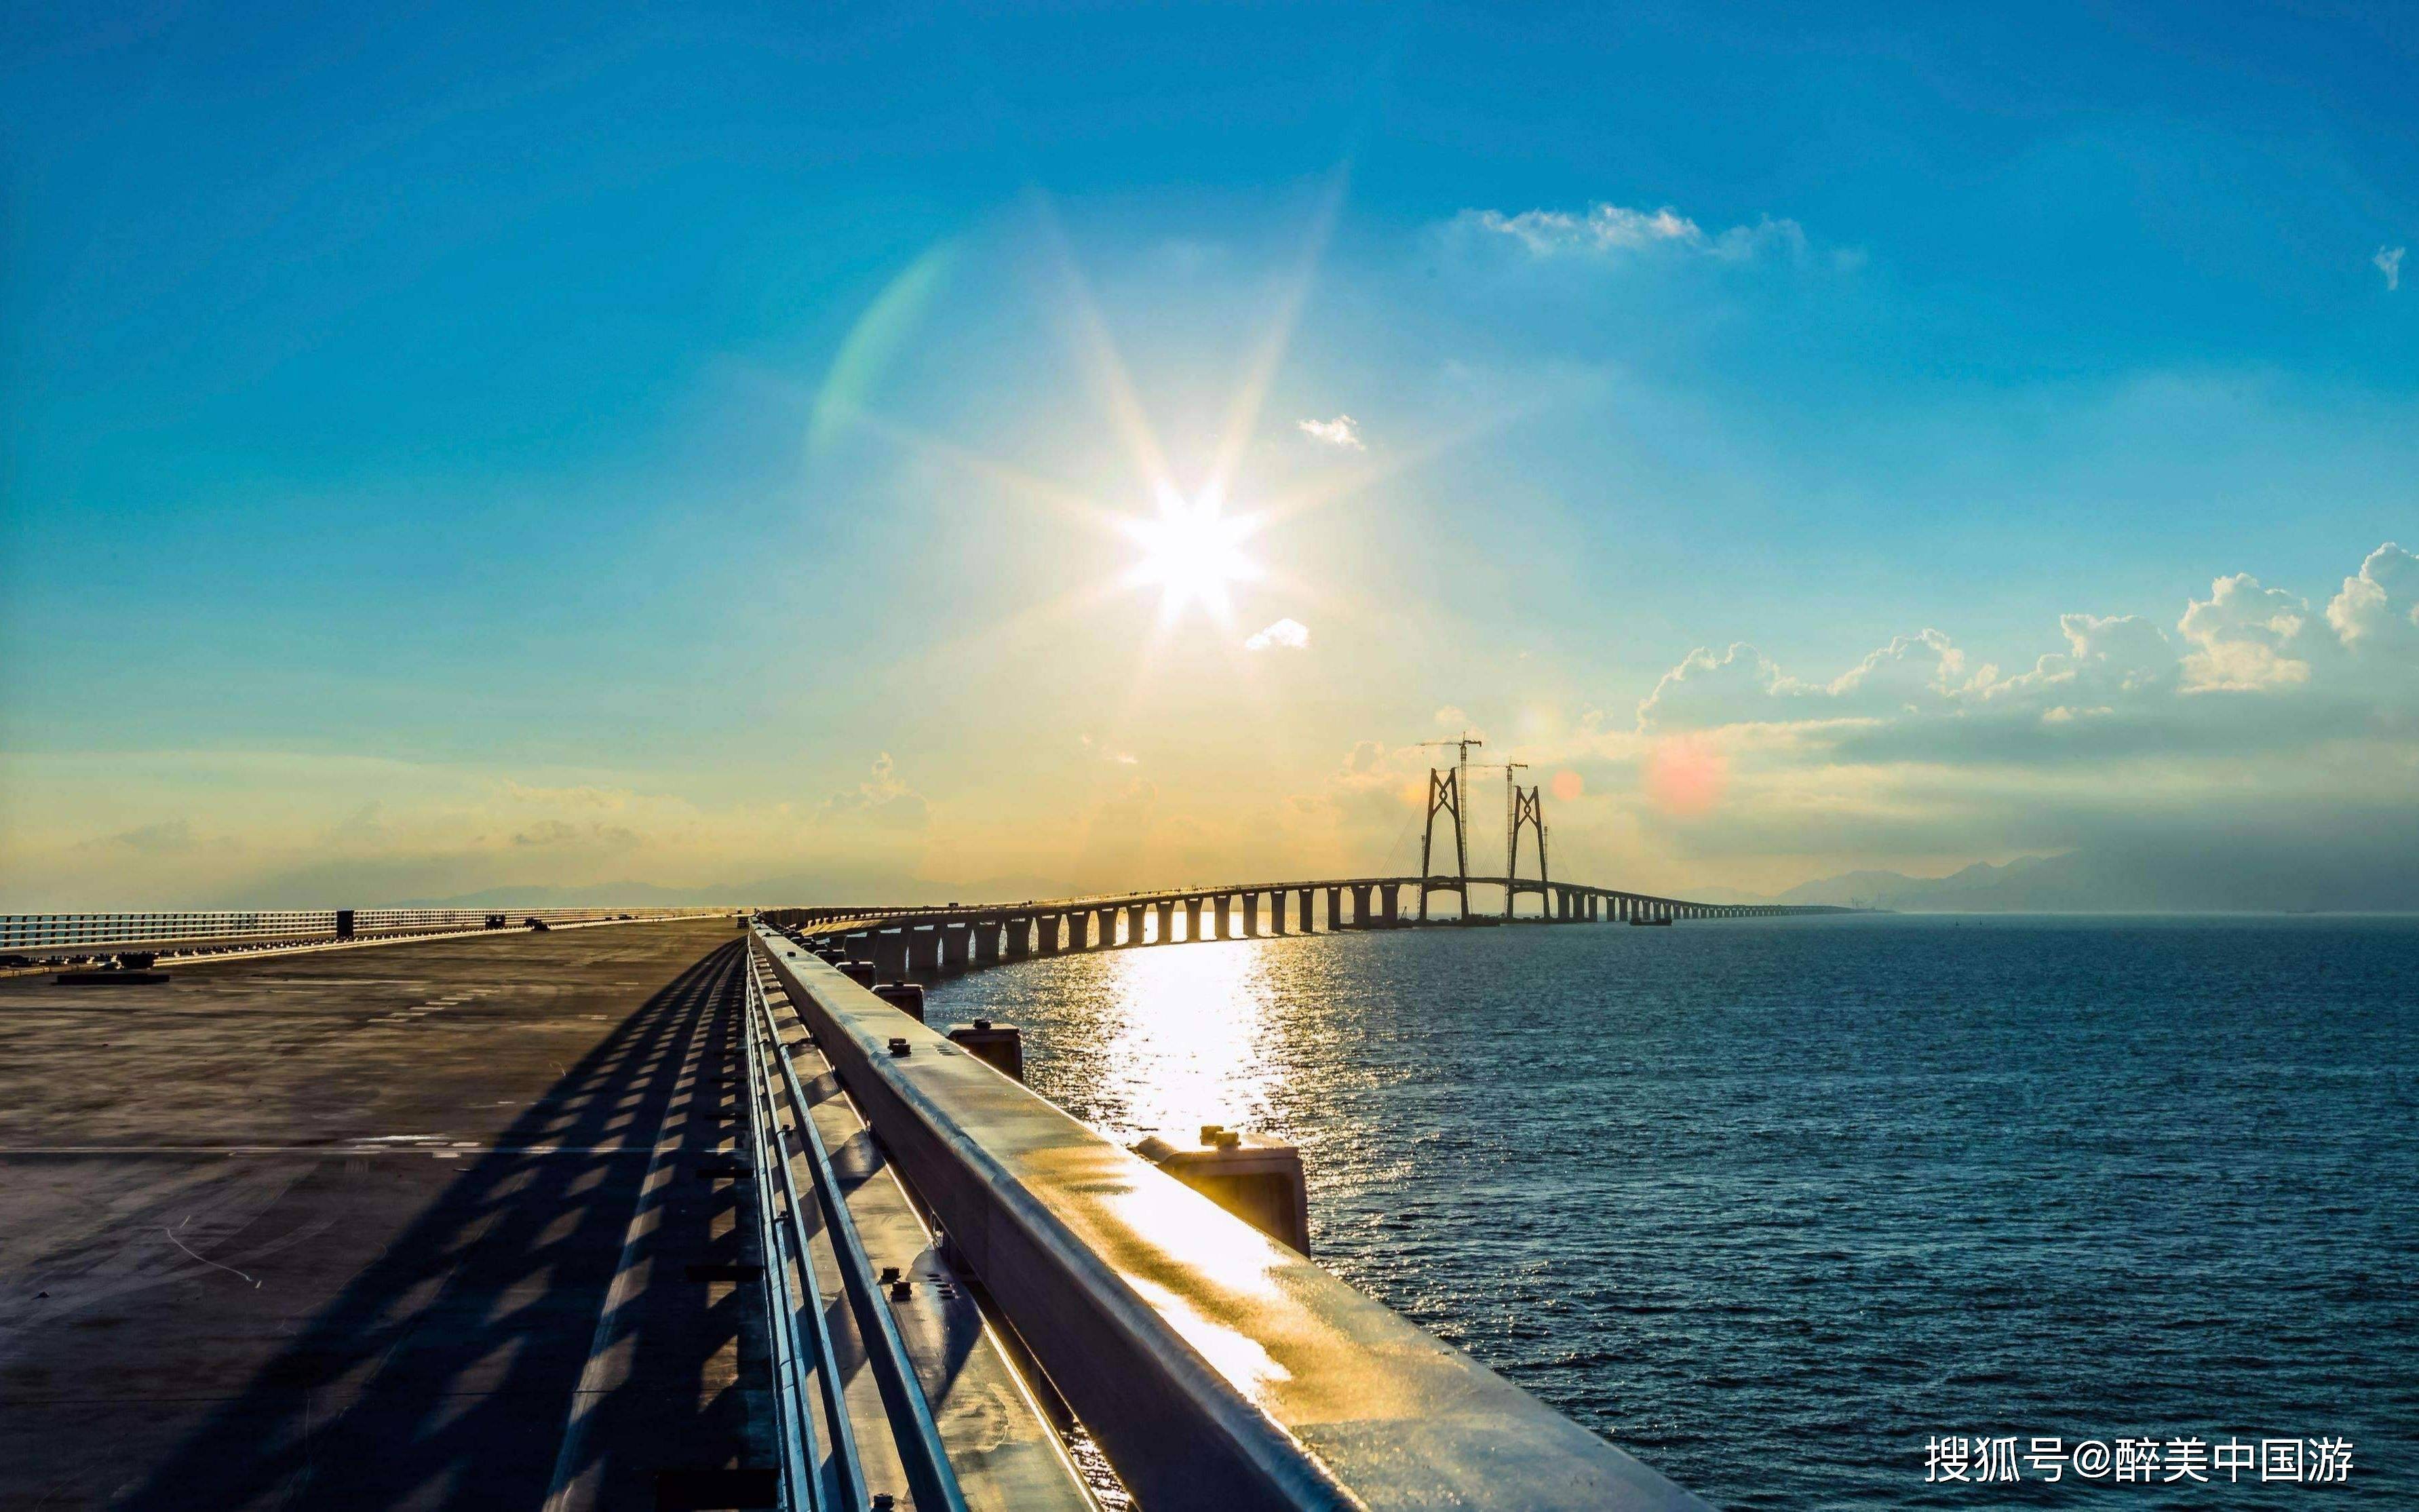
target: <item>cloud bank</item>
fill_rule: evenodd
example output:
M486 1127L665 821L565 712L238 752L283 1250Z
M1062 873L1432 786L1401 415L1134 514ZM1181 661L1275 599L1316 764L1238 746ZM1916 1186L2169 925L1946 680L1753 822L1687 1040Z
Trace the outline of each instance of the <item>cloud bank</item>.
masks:
M1595 753L1647 772L1647 801L1635 816L1684 856L1933 856L1962 859L2082 848L2151 875L2150 856L2313 880L2348 868L2394 894L2393 907L2419 904L2419 835L2407 817L2419 788L2419 556L2386 542L2319 605L2244 573L2219 578L2171 618L2071 611L2057 621L2062 645L2011 674L1976 657L1935 627L1901 634L1830 678L1801 677L1746 642L1689 652L1637 706L1635 728L1595 737ZM1718 757L1728 783L1718 802L1656 801L1652 780L1679 749L1703 769Z

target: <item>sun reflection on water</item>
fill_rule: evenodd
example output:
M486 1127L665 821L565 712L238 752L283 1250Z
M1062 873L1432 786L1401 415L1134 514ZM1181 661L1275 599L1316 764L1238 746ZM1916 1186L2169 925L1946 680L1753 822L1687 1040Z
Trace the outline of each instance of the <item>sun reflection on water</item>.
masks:
M1087 1082L1123 1091L1122 1107L1104 1109L1124 1134L1167 1134L1190 1140L1202 1123L1260 1129L1268 1124L1272 1080L1265 1041L1271 1016L1271 985L1262 945L1250 940L1125 951L1106 957L1109 1026Z

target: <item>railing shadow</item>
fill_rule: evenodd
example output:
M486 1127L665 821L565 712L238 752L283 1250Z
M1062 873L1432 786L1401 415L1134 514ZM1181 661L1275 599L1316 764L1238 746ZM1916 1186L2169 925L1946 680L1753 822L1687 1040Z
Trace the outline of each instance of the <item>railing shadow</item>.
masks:
M654 1471L744 1439L747 1414L730 1367L753 1295L725 1286L710 1294L687 1268L743 1260L738 1186L698 1178L695 1159L743 1126L727 1121L742 1089L720 1080L737 1051L736 943L689 967L621 1024L497 1139L500 1147L560 1146L559 1153L494 1151L470 1164L391 1245L118 1505L146 1512L256 1505L345 1508L540 1507L556 1481L558 1452L659 1134L682 1152L661 1157L653 1221L636 1240L583 1457L593 1506L655 1506Z

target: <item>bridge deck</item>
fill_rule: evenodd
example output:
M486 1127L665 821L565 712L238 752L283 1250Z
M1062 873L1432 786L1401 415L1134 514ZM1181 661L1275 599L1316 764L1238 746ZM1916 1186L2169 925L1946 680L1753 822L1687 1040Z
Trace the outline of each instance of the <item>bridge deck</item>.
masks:
M0 1508L536 1505L567 1481L576 1504L655 1507L658 1472L766 1464L739 1372L758 1310L686 1267L738 1262L745 1233L732 1182L701 1179L692 1166L730 1143L735 1089L723 1085L740 1026L732 923L714 920L487 937L179 968L165 986L72 989L24 980L0 986ZM600 1306L620 1276L628 1335L594 1359ZM557 1464L577 1388L593 1407L568 1462ZM647 1221L632 1223L648 1181Z

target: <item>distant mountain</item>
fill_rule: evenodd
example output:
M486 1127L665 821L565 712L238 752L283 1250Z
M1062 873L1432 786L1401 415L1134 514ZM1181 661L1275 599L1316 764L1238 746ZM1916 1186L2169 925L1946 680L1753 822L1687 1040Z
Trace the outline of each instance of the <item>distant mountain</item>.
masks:
M1977 863L1944 876L1924 878L1886 871L1859 871L1805 883L1767 899L1733 894L1718 901L1848 905L1916 912L2154 913L2159 912L2403 912L2419 910L2419 875L2386 845L2342 839L2328 846L2264 844L2230 838L2194 845L2146 846L2139 850L2083 850L2047 856L2023 856L2004 864Z
M577 886L512 886L492 887L446 897L405 899L388 906L409 908L610 907L617 906L661 907L709 906L744 901L741 896L713 888L667 887L639 882Z
M670 887L634 882L569 886L506 886L439 897L410 898L384 906L476 909L527 907L804 905L821 903L936 903L960 900L987 902L1063 896L1070 890L1062 884L1036 876L1010 875L952 885L915 879L901 873L866 872L799 873L695 887Z

